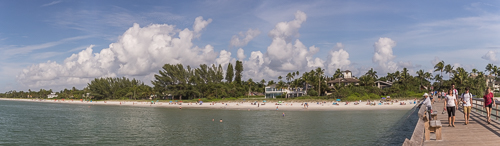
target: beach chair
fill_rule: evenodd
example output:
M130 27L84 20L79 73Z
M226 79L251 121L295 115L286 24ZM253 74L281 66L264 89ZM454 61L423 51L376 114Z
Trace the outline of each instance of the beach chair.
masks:
M382 105L382 103L378 103L378 105Z

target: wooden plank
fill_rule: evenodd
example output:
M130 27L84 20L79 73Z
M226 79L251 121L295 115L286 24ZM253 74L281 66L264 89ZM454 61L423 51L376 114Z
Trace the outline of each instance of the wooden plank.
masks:
M444 126L436 130L436 133L431 133L431 141L425 141L423 145L431 145L429 146L438 145L498 145L500 142L500 122L495 120L493 115L491 124L487 124L487 118L484 113L485 112L480 111L472 110L471 114L471 118L468 125L464 125L465 121L463 111L460 107L460 110L457 110L455 116L455 127L448 127L449 124L448 121L447 113L438 115L436 120L440 122ZM433 108L440 113L443 109L444 105L443 101L437 101L433 104ZM482 102L479 100L478 105L472 105L482 110ZM437 140L439 135L435 135L441 130L441 136L442 140Z

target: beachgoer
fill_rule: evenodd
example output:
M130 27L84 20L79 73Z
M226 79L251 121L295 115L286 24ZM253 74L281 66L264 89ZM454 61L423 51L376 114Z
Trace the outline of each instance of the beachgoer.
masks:
M491 124L491 118L490 120L491 114L492 107L496 105L495 101L494 100L494 96L492 92L491 93L491 88L489 87L488 86L485 94L483 97L484 99L484 107L486 108L487 114L487 123L490 124Z
M458 92L456 88L455 90L455 85L453 82L452 85L451 85L453 93L452 94L456 96L454 97L459 97L458 94Z
M451 88L448 92L448 94L445 98L444 106L445 106L448 113L448 119L449 127L453 126L454 127L455 127L455 123L454 125L455 119L455 111L458 110L457 102L456 97L453 93L453 91Z
M180 109L182 109L181 105L179 108Z
M278 110L278 106L277 105L276 110Z
M283 117L285 117L285 113L283 112L282 116L283 114Z
M211 120L214 121L214 119Z
M469 87L465 88L465 93L462 94L462 98L461 99L463 103L463 107L465 123L463 124L467 125L469 123L471 108L472 95L469 91Z
M433 120L431 118L431 113L433 112L432 107L432 102L427 93L424 93L423 97L426 99L421 103L426 106L427 110L429 116L428 117L429 121Z
M220 118L220 122L223 122L222 118L221 120Z

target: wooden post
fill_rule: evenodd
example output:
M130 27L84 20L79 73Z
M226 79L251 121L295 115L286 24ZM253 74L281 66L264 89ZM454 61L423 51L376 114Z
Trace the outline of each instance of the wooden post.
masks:
M495 109L496 113L496 120L498 120L498 105L496 103L496 111ZM494 100L494 102L495 102L495 101Z

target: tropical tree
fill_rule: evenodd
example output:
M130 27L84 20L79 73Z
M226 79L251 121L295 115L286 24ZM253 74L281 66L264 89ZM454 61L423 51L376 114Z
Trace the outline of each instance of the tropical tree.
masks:
M444 70L448 75L449 73L449 80L451 80L451 76L454 71L454 66L452 66L449 64L445 66Z
M365 75L367 75L371 77L376 80L378 78L377 73L378 72L373 70L375 69L371 68Z
M486 66L485 71L488 71L490 76L491 74L492 76L493 71L492 73L493 68L493 64L490 63Z
M422 87L422 81L425 77L425 73L422 69L416 72L417 76L420 80L420 84ZM419 91L421 89L419 86Z
M439 71L441 72L440 77L444 76L443 75L444 68L445 64L444 61L442 61L438 63L434 66L435 71L434 69L434 72ZM442 80L440 80L440 87L442 84Z
M373 77L372 77L368 75L364 75L359 78L360 82L361 85L364 86L371 86L374 82L374 81Z
M321 69L319 66L316 70L316 75L318 79L318 95L321 96L321 91L320 93L321 89L320 91L321 87L321 81L323 77L324 71L324 69Z

